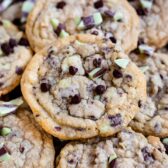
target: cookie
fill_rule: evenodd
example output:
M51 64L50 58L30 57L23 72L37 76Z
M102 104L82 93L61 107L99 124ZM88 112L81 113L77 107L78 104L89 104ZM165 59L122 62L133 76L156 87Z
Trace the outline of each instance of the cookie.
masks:
M21 107L14 113L11 112L15 109L11 109L17 106L16 105L20 99L17 99L10 102L0 102L0 117L1 115L0 122L0 168L26 168L35 167L46 168L46 167L50 168L54 168L54 161L55 153L52 138L42 130L39 126L35 121L31 112L27 107ZM7 113L9 115L3 115Z
M148 98L146 103L142 103L140 112L136 115L134 119L131 123L132 128L143 133L147 135L153 135L161 137L165 137L168 136L168 101L167 103L168 95L168 52L166 53L162 51L157 51L159 52L154 52L151 56L142 54L138 54L132 53L130 57L131 57L133 61L137 63L137 64L144 72L146 76L147 84L147 88Z
M26 0L22 1L20 0L18 1L14 0L16 1L9 0L10 2L11 3L7 3L6 0L2 0L2 2L0 2L0 13L2 18L5 19L9 20L15 24L20 30L24 30L25 28L25 23L27 19L27 17L29 13L32 9L36 1L37 0Z
M0 96L1 96L8 93L15 88L19 84L21 77L22 74L27 64L28 63L32 56L32 52L29 46L28 42L25 38L22 32L18 31L18 30L10 21L6 20L1 20L0 23L0 72Z
M61 139L75 139L92 137L97 135L104 136L112 135L120 130L128 124L139 110L139 104L146 99L146 82L144 76L134 63L131 62L127 56L120 50L119 46L117 46L109 40L97 36L89 35L78 35L58 40L46 48L35 55L26 69L21 83L22 92L26 100L32 109L37 120L44 129L51 134Z
M136 13L129 3L125 0L119 0L121 1L113 0L79 0L81 1L71 0L72 1L66 0L62 1L58 0L40 0L35 6L33 10L29 15L27 24L26 28L26 32L31 45L34 50L38 51L48 44L54 40L58 38L63 38L67 36L72 35L79 33L86 33L98 35L103 37L110 38L113 42L120 43L124 49L124 50L128 52L136 48L138 35L139 35L139 19Z
M142 134L134 132L130 129L125 129L112 138L104 139L103 140L99 139L89 140L85 142L73 142L66 145L62 150L57 160L57 168L69 168L69 167L73 168L78 167L83 168L87 167L89 168L93 167L106 168L108 167L113 168L115 167L120 168L133 168L137 167L146 168L166 168L168 165L168 157L165 152L165 148L158 137L153 137L151 136L147 138L142 135Z
M164 46L168 41L168 17L167 13L168 5L168 1L162 0L138 0L137 1L129 0L132 5L134 6L137 11L137 12L141 19L140 18L141 31L140 36L147 44L155 47L156 48L160 48Z

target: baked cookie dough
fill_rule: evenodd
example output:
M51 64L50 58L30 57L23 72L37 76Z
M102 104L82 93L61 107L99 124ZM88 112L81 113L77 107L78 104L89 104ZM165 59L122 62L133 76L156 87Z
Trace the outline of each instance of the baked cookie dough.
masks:
M8 93L15 88L19 84L21 77L22 74L27 64L31 58L32 56L32 52L30 49L28 41L25 38L22 32L18 31L18 30L10 21L6 20L0 20L0 96L1 96Z
M0 167L3 168L38 168L36 167L43 168L54 168L55 153L52 138L43 131L35 121L31 112L27 107L21 107L17 110L13 108L19 104L16 104L22 100L17 99L10 102L0 102L0 158ZM15 114L11 111L16 111Z
M100 140L100 139L89 140L85 142L73 142L66 145L62 150L57 160L57 168L115 168L164 168L168 167L168 157L165 152L165 148L158 137L153 137L151 136L147 138L142 135L142 134L134 132L130 129L125 129L112 138Z
M101 36L103 37L110 38L113 42L120 43L126 52L128 52L136 48L139 31L139 19L136 13L129 3L125 0L70 0L40 0L35 6L29 16L26 28L26 32L31 45L34 50L38 51L43 48L54 40L58 38L63 38L67 36L72 35L79 33L87 33Z
M107 136L112 135L119 131L128 124L139 110L139 106L146 98L146 82L143 73L129 59L111 40L103 39L101 37L90 35L78 35L58 40L50 45L45 49L39 52L35 55L26 69L22 79L21 86L22 92L26 100L32 109L37 120L44 129L51 134L61 139L75 139L93 137L98 135L101 136Z
M164 46L168 41L168 11L167 13L168 5L168 1L166 0L139 0L133 1L135 0L129 0L130 2L135 8L137 12L141 19L140 18L141 31L140 36L147 44L155 47L156 48L160 48Z
M138 54L132 53L130 57L131 57L133 61L137 63L137 64L144 72L146 77L147 83L147 91L148 95L147 102L141 104L141 108L140 112L136 115L134 119L131 123L132 128L143 133L144 134L149 135L153 135L161 137L165 137L168 136L168 52L166 53L162 51L157 51L159 52L155 52L150 56L149 56L142 54Z

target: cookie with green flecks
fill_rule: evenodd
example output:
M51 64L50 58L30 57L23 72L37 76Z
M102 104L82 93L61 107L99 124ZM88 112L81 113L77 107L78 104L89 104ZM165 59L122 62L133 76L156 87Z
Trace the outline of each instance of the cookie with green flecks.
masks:
M124 50L128 52L136 48L139 31L139 19L136 13L129 3L125 0L78 0L80 1L72 0L40 0L35 6L33 10L29 15L26 30L28 38L32 47L36 52L51 42L56 39L79 33L87 33L96 35L111 39L111 41L121 44Z
M133 168L137 167L146 168L166 168L168 165L168 157L166 153L165 154L165 149L163 145L158 137L153 137L151 136L147 138L143 135L135 132L128 128L123 130L119 133L113 137L105 139L99 139L89 140L85 142L73 142L66 145L62 150L60 154L57 159L57 168L70 168L68 167L74 168L78 167L83 168L87 167L90 168L92 167L97 168L97 167L102 168Z
M167 13L168 5L168 1L166 0L140 0L134 1L130 0L130 3L133 5L137 12L140 17L140 26L141 31L140 36L148 45L152 45L153 46L156 48L160 48L164 46L168 41L168 17Z
M20 98L7 102L0 102L0 168L26 168L31 167L50 168L54 168L55 153L53 144L52 137L43 131L35 121L31 112L26 106L18 108L23 102L21 98Z
M167 137L168 135L168 121L167 123L168 117L168 70L168 53L166 50L164 51L161 50L156 52L152 51L152 48L144 44L140 44L141 53L132 53L130 56L132 60L136 63L145 74L147 82L147 90L148 98L146 103L142 103L140 112L135 116L134 120L131 121L131 124L132 128L143 133L144 134L149 135L153 135L161 137Z
M35 55L26 69L22 79L21 86L23 95L34 113L36 119L45 130L51 134L61 139L76 139L93 137L98 135L101 136L107 136L112 135L119 131L128 124L139 110L139 103L146 100L146 82L143 74L134 63L129 60L128 56L121 51L119 46L116 45L109 40L97 36L89 35L76 35L68 38L60 39L50 45L46 48Z
M0 20L0 96L1 96L8 93L12 90L17 86L18 86L21 78L21 76L27 64L31 58L32 56L32 52L29 46L29 44L22 32L19 31L10 21L6 20Z

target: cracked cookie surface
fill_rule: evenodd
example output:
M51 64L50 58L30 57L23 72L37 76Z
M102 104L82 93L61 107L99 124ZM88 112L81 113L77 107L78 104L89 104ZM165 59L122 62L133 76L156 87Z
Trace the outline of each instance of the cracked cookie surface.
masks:
M54 166L54 161L55 153L53 144L52 139L53 138L43 131L35 121L32 114L29 109L23 107L19 109L13 114L10 114L4 117L0 117L0 127L1 125L0 132L1 136L0 137L0 167L3 168L37 168L37 167L44 168L48 167L49 168L53 168ZM8 135L7 133L8 130ZM3 157L3 162L2 160Z
M99 139L89 140L85 142L73 142L66 145L62 150L60 154L57 159L57 168L83 168L87 167L100 168L114 167L121 168L127 168L125 167L134 168L136 167L141 168L166 168L168 165L168 157L166 153L165 154L165 149L163 145L160 141L158 137L153 137L151 136L147 138L141 134L135 132L130 129L124 129L119 133L115 136L107 139L102 139L104 140Z
M119 47L114 44L109 40L103 39L99 37L90 35L78 35L55 42L45 49L35 55L26 69L22 79L21 85L23 94L26 100L32 109L37 120L44 129L51 134L61 139L76 139L92 137L99 135L102 136L109 136L119 131L128 124L139 110L139 104L146 99L146 84L144 76L134 63L132 63L126 55L118 49Z
M31 45L34 50L37 51L41 49L48 44L54 40L58 38L62 38L69 35L73 35L79 33L86 33L93 34L109 38L114 42L120 43L126 52L128 52L136 48L138 35L139 35L139 19L136 13L129 3L125 0L119 0L121 1L113 0L79 0L81 1L71 0L72 1L66 0L62 1L56 0L50 0L48 1L44 0L40 0L35 6L33 10L28 18L26 29L27 35L29 39Z
M28 42L24 37L23 33L19 31L18 30L10 21L6 20L1 20L0 23L0 72L0 96L8 93L12 90L17 86L18 86L21 78L21 76L27 64L30 60L32 56L32 52L29 46Z

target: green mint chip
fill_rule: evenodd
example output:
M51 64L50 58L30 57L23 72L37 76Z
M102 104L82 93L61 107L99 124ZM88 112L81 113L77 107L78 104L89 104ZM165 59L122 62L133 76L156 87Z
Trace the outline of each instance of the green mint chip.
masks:
M33 9L34 3L30 1L25 1L22 6L22 12L27 12L28 13Z
M114 18L115 21L121 21L123 18L123 13L118 11L118 12L115 13L113 18Z
M95 25L100 25L103 21L103 19L101 13L97 12L98 13L93 14L93 18L95 23Z
M116 64L120 67L124 69L126 68L129 63L129 60L127 59L117 59L114 61L115 63Z
M153 4L153 2L148 0L140 0L140 3L143 8L147 9L151 9Z
M0 131L0 135L5 136L9 135L11 133L11 129L7 127L3 127Z
M56 29L58 27L59 23L60 22L56 19L54 18L50 20L50 22L53 28Z

